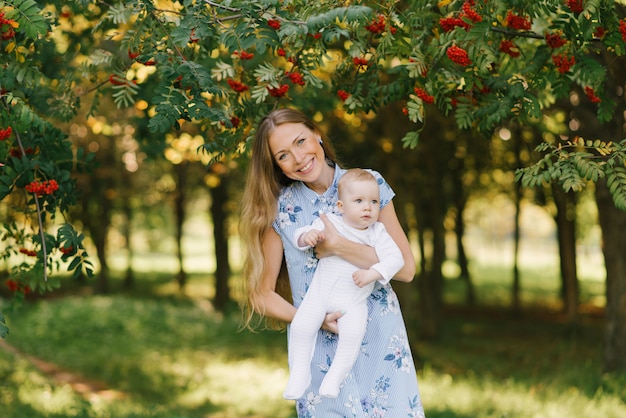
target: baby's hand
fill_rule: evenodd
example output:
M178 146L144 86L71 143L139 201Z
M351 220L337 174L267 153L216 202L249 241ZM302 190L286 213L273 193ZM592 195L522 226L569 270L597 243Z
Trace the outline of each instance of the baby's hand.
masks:
M354 272L352 275L353 280L356 285L361 288L373 282L382 278L379 272L373 269L366 270L362 269Z
M307 246L311 247L315 247L316 246L318 242L322 241L324 239L324 235L322 231L314 230L312 230L302 235L299 241L299 243L304 244ZM303 246L305 245L300 245Z

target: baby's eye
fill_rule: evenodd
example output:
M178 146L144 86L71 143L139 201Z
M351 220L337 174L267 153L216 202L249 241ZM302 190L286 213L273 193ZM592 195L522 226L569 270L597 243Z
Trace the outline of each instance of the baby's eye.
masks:
M375 199L370 202L373 204L378 204L379 202L379 201Z
M361 203L362 201L362 199L358 198L360 199L355 199L356 204L357 203Z

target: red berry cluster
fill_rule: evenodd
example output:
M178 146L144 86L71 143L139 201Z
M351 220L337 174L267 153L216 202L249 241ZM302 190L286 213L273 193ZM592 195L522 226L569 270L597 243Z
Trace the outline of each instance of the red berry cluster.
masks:
M583 1L581 0L566 0L565 2L567 6L571 9L571 11L578 14L582 12L583 10Z
M563 74L569 71L571 67L575 64L575 56L568 56L564 54L560 54L558 55L552 56L552 60L554 64L558 69L559 73Z
M228 78L227 81L231 88L236 92L240 93L245 91L249 89L249 87L239 81Z
M468 56L467 51L455 45L449 47L446 53L450 60L457 64L464 66L468 66L472 63Z
M619 25L619 29L623 41L626 42L626 20L621 20Z
M474 5L474 0L469 0L464 3L462 7L462 12L458 16L454 16L445 18L440 18L439 22L441 26L445 32L449 32L455 29L455 27L462 27L466 30L470 29L471 25L466 19L474 23L482 22L482 17L472 8Z
M276 53L278 56L285 57L286 55L286 51L282 48L279 47L276 51Z
M531 30L531 20L527 17L514 14L513 12L509 10L506 19L507 26L508 26L514 29L521 30Z
M545 37L547 45L551 48L556 49L562 46L567 43L567 40L562 38L558 33L553 34L547 33L546 33Z
M585 93L589 99L592 103L600 103L601 101L601 99L600 98L596 96L594 89L590 87L585 87L584 89Z
M509 40L502 40L500 44L499 49L500 51L509 55L514 58L518 57L520 56L520 52L518 48L513 41Z
M130 82L129 81L125 79L123 79L113 74L109 76L109 82L113 85L117 86L126 85ZM136 80L132 80L132 84L136 84Z
M61 247L59 248L60 252L64 255L70 255L74 253L74 247L72 246L68 246L70 247Z
M253 58L255 54L251 53L246 52L248 51L243 50L241 51L235 51L232 55L239 56L240 59L245 60L249 60Z
M17 27L17 23L13 20L4 18L5 14L4 12L0 12L0 31L1 35L0 36L3 40L7 40L11 39L15 36L15 32L14 27Z
M419 98L425 103L430 104L434 103L434 98L433 96L428 94L423 88L416 87L415 89L414 87L414 91Z
M129 49L128 52L128 56L131 60L135 60L140 54L141 53L135 52L134 52Z
M25 248L21 248L20 247L19 252L28 256L35 257L37 256L37 252L33 250L29 250Z
M604 36L606 32L606 29L603 27L600 26L596 27L594 31L593 36L598 39L602 39Z
M237 116L232 116L230 119L230 121L232 125L232 127L236 129L239 125L240 125L241 121ZM226 122L222 120L220 123L223 126L227 125L226 124Z
M386 25L386 19L384 15L380 14L369 24L365 26L365 29L374 34L380 34L385 31ZM390 25L390 31L392 34L396 34L396 28Z
M337 96L344 102L348 99L350 95L351 94L344 90L341 90L341 89L337 91Z
M13 292L20 292L24 294L27 294L31 292L31 288L28 286L11 279L7 279L5 283L9 290Z
M267 22L269 27L273 28L271 29L279 30L281 26L281 25L280 21L272 19L268 19Z
M289 89L289 85L288 84L284 84L274 88L268 86L267 88L269 92L270 95L274 97L281 98L285 96Z
M41 181L33 181L25 186L25 190L30 193L33 193L39 196L48 195L52 194L57 191L59 187L57 181L53 179L49 180Z
M303 86L307 83L305 81L303 78L302 74L301 74L297 72L287 72L285 73L291 81L292 83Z
M369 62L367 59L358 57L354 57L353 60L354 65L359 66L363 66L367 67Z
M18 158L22 155L22 150L21 152L20 148L14 147L16 148L10 148L8 152L10 156ZM35 154L36 150L31 147L28 147L24 149L24 154L29 155Z
M10 126L5 129L0 129L0 142L9 138L12 132L12 128Z

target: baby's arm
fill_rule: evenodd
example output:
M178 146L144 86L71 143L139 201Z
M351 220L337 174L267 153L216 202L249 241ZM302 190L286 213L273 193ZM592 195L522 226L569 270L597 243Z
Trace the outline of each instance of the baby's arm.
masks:
M321 231L314 229L312 229L300 235L298 239L298 247L315 247L319 241L324 240L324 235L323 231Z

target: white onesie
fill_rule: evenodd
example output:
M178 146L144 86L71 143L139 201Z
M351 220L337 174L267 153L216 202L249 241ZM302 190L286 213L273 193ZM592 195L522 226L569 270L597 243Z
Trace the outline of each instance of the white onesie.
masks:
M354 283L352 274L360 268L337 256L331 256L320 259L308 290L294 317L289 329L288 353L290 373L289 381L283 395L287 399L299 399L308 387L311 379L311 362L317 333L322 325L327 312L346 311L337 321L339 332L337 349L331 365L320 387L319 395L329 397L338 397L340 385L349 373L358 355L365 332L368 318L367 300L374 287L374 282L361 288ZM377 222L364 230L356 229L345 224L340 216L327 214L328 220L332 222L339 233L349 240L374 247L380 261L371 267L380 273L383 278L378 281L385 285L404 265L402 253L381 222ZM294 234L295 245L303 251L310 247L298 247L298 237L312 229L323 231L324 223L318 217L311 225L297 229Z

